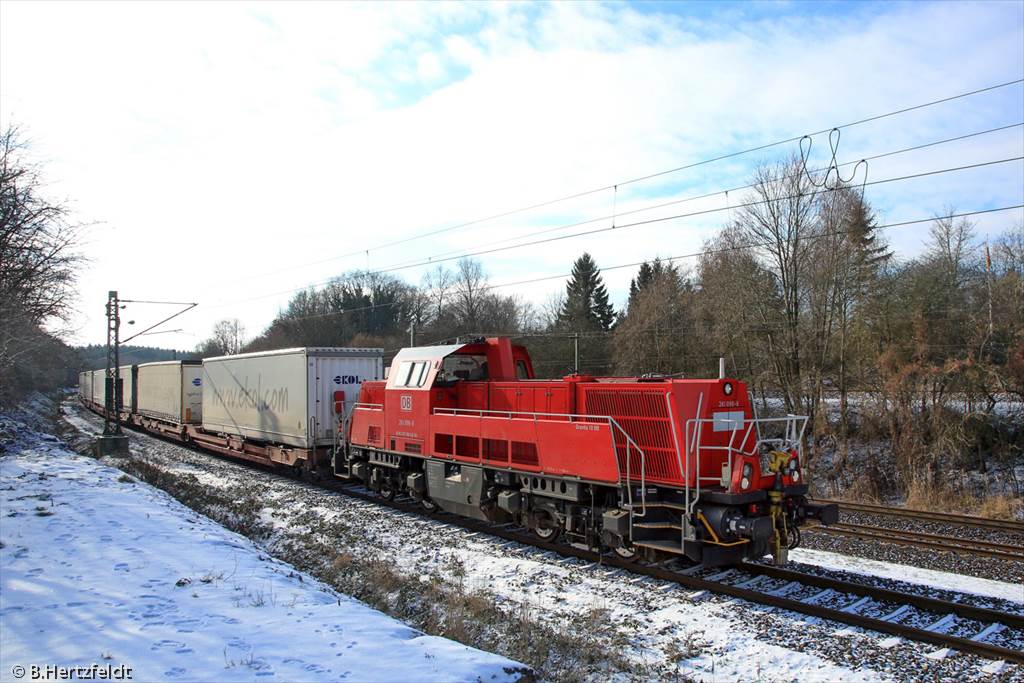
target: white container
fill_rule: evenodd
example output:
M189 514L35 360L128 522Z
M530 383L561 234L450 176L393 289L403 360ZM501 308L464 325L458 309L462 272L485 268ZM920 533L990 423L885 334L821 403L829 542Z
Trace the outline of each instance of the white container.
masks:
M102 369L91 371L92 380L91 383L91 398L92 402L101 408L105 406L105 391L106 371Z
M91 386L92 376L91 371L85 371L80 373L79 372L78 385L78 395L81 400L91 400Z
M162 362L142 364L138 366L136 389L137 412L142 415L178 424L200 424L202 415L202 367L199 361L166 361Z
M135 374L132 369L137 366L129 365L124 366L120 366L118 374L122 384L121 410L125 412L136 412Z
M333 348L311 347L203 359L203 393L202 424L205 431L241 436L263 442L307 448L330 445L335 441L339 420L350 412L356 401L363 381L380 379L383 375L383 348ZM344 404L341 413L335 412L334 392L344 392Z

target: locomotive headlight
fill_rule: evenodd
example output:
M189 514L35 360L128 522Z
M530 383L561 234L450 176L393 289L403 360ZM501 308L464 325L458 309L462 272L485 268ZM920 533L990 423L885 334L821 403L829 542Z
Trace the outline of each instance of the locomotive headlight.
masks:
M744 476L741 480L740 484L742 489L746 489L750 487L750 482L748 478Z
M796 458L794 458L789 461L789 467L790 471L796 471L798 466L798 463Z
M799 481L800 477L799 472L795 470L794 469L791 473L791 477L792 481L796 482Z
M733 385L729 382L725 382L723 385L723 392L726 396L730 396L733 391Z
M752 473L752 466L748 463L744 463L742 470L742 475L745 479L750 477Z

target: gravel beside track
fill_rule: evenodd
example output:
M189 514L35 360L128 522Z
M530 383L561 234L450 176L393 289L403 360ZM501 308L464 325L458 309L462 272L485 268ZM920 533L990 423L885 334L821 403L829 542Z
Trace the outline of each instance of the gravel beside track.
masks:
M872 559L1014 583L1024 584L1024 562L984 556L968 552L945 551L933 548L922 548L879 540L831 534L809 529L802 534L801 546ZM1024 547L1024 534L960 524L881 514L844 510L840 503L840 522L905 532L930 534Z
M971 655L951 655L931 645L912 642L711 593L688 590L674 584L507 541L422 516L403 513L143 435L131 433L133 456L169 471L190 473L212 487L244 486L266 501L275 529L276 545L286 545L289 534L307 533L323 524L345 520L358 521L359 542L383 555L405 572L440 566L456 558L464 562L466 586L491 591L498 602L526 600L550 623L568 623L581 608L580 600L598 604L627 629L632 651L662 654L680 641L694 645L693 653L684 658L691 676L730 679L751 673L737 669L737 658L750 660L749 641L723 640L706 631L703 622L693 623L695 606L704 619L729 621L732 633L756 637L762 648L757 660L766 675L794 678L789 667L805 653L848 667L866 681L888 676L898 680L1024 680L1023 667L999 664ZM877 584L908 593L949 593L949 599L1000 609L1020 609L1020 605L862 575L852 575L861 583ZM80 429L83 421L96 425L97 419L84 411L69 409ZM808 569L819 575L841 577L845 573L818 568ZM778 647L798 654L777 655Z

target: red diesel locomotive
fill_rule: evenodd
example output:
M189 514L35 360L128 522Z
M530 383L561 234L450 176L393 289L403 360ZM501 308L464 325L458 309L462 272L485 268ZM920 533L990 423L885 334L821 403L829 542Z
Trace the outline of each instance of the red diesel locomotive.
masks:
M799 539L799 528L809 517L831 524L838 518L837 507L809 504L801 469L801 443L806 417L756 418L743 383L732 379L621 378L574 375L554 380L536 380L527 350L502 337L461 344L405 348L394 358L386 381L364 381L332 463L336 476L359 479L387 499L403 491L429 508L486 520L521 524L548 541L563 533L572 541L610 549L625 559L674 555L707 565L728 564L769 554L781 565Z

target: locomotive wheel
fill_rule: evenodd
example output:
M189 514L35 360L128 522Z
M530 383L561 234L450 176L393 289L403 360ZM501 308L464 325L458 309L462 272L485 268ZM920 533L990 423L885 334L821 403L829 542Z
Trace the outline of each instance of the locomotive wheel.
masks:
M627 546L616 547L612 549L616 556L621 559L630 562L634 562L639 560L641 556L640 550L634 544L630 544Z
M560 534L561 530L554 519L550 516L546 514L538 520L538 524L531 529L534 534L544 541L551 542L555 541Z
M439 506L433 501L429 498L423 497L420 502L422 507L429 512L434 512L438 510Z
M386 480L381 483L378 491L378 495L385 500L390 501L394 499L396 493L393 484L389 481Z

